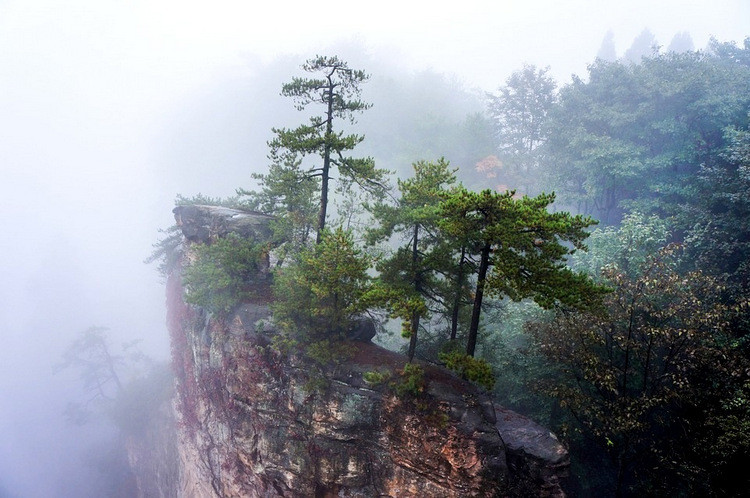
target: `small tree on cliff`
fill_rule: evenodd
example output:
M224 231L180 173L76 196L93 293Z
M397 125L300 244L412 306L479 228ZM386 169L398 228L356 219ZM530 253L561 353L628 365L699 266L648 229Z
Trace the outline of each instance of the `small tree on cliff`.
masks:
M295 254L308 245L309 240L317 225L317 208L320 185L319 178L309 176L303 168L301 159L291 153L286 155L283 163L273 162L266 174L253 174L252 178L258 181L261 187L258 191L238 189L237 194L243 197L242 202L249 208L274 216L269 224L273 232L272 247L283 247L279 257L283 260L287 254Z
M320 243L301 252L296 262L278 272L273 284L275 300L272 306L275 321L284 330L304 341L332 338L343 339L353 323L355 315L363 311L363 297L369 288L370 278L367 273L371 260L357 248L350 232L339 227L332 231L324 229Z
M487 190L477 193L458 187L441 206L442 227L448 234L465 239L465 249L478 259L477 280L470 327L468 333L466 354L474 356L484 292L517 300L531 298L543 307L551 307L557 303L579 307L588 307L603 290L583 274L574 272L566 266L566 256L584 247L582 242L588 235L585 229L596 222L590 218L565 212L549 213L546 208L554 201L554 194L541 194L536 197L515 198L513 190L502 193Z
M335 57L318 56L307 61L302 67L304 71L319 75L312 78L296 77L282 87L282 95L292 97L298 110L304 110L310 103L323 106L323 114L310 117L310 123L293 129L274 128L275 138L269 142L271 157L277 164L287 164L289 155L294 158L315 155L319 156L322 163L304 171L304 178L320 177L320 204L318 217L316 242L320 243L325 226L329 196L329 185L333 168L337 169L341 180L348 183L355 183L368 192L381 195L384 189L386 170L375 168L372 158L356 158L345 155L365 138L361 135L353 134L345 135L343 131L335 132L334 119L345 119L354 124L354 114L367 109L371 106L360 99L360 85L370 77L364 71L350 69L347 63Z
M265 279L259 278L262 266L267 265L268 244L244 238L234 234L230 234L209 244L195 244L197 260L185 268L183 276L186 290L185 301L212 312L227 313L244 300L254 297L266 290L263 286Z

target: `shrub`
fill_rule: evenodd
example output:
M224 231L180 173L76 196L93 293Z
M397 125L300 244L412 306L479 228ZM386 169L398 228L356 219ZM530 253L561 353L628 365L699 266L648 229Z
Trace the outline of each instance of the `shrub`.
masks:
M490 365L484 359L477 359L460 351L454 351L440 354L440 359L448 369L458 372L464 379L474 382L488 390L492 390L495 383L495 379Z
M307 346L305 352L307 356L320 366L324 368L332 366L337 367L343 362L352 357L353 353L353 348L351 344L337 340L325 339L311 342Z
M244 300L253 297L252 281L257 279L263 260L268 251L265 244L246 239L233 233L210 244L201 244L196 246L197 260L184 270L184 282L186 289L186 302L199 306L213 312L227 312Z
M386 370L387 371L369 371L363 373L363 380L368 384L374 386L380 385L388 381L391 377L391 372Z
M424 370L421 366L408 362L400 372L401 380L393 385L397 396L401 398L408 396L416 397L423 393L426 387L426 383L424 377Z

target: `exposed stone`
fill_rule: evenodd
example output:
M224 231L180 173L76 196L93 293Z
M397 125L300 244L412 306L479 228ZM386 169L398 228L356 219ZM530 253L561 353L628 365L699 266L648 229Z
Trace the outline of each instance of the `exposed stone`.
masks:
M570 462L568 453L553 433L529 419L510 410L500 407L495 407L497 423L496 427L506 445L507 457L508 464L514 485L524 488L532 487L539 490L539 496L548 497L561 497L565 495L561 487L561 479L566 477Z
M216 238L223 237L230 233L235 233L243 237L255 240L268 240L272 234L268 223L274 218L258 212L235 209L219 206L197 205L182 205L174 208L173 211L177 225L181 230L186 239L191 242L207 243Z
M181 467L178 452L177 435L175 428L174 412L171 402L164 402L153 412L146 426L141 428L141 433L128 435L125 439L125 443L130 467L136 480L136 485L140 496L152 498L179 498L185 496L179 492L181 483L180 474Z
M375 323L370 318L362 317L357 319L353 327L347 332L347 338L354 341L363 342L370 342L372 338L374 338L377 333Z
M387 383L372 387L362 380L366 371L390 372L391 380L396 380L406 358L367 342L353 342L354 356L329 373L328 382L316 375L316 369L298 357L279 355L270 346L271 338L258 330L263 307L247 304L225 320L212 320L207 326L196 312L193 320L173 321L188 340L194 382L183 381L177 388L196 403L181 407L194 413L181 413L179 445L183 496L277 496L422 497L561 496L558 483L568 455L554 438L544 439L549 432L529 421L511 427L497 418L511 412L495 410L490 400L473 386L436 366L424 365L429 390L418 399L398 399ZM206 326L212 338L209 344L199 338ZM513 437L507 448L498 427Z

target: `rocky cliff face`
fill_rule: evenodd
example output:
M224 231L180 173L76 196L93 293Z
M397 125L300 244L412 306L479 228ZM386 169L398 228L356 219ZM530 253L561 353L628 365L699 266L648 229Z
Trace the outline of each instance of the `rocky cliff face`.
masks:
M425 365L427 388L418 398L397 397L386 382L373 386L363 380L363 373L377 369L396 377L406 358L364 341L353 342L352 357L321 375L305 359L293 354L281 354L270 344L275 331L267 323L268 309L260 303L247 303L225 318L211 317L184 303L178 271L168 279L168 318L177 384L175 405L177 414L178 496L194 497L315 496L383 497L563 496L559 481L567 472L568 454L550 432L521 416L493 405L490 398L438 366ZM249 223L246 216L221 210L219 222L208 209L199 208L188 218L200 221L200 238L210 237L212 225L231 232L231 219L236 214L258 234L259 217ZM178 223L188 223L184 212L177 213ZM174 496L162 490L161 496Z

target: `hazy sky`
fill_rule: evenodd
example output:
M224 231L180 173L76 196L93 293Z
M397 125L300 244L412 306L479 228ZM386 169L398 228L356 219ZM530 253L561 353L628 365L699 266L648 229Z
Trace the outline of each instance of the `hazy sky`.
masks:
M222 147L210 137L191 137L196 143L181 143L184 109L199 109L205 119L232 118L234 95L220 95L225 107L214 109L216 82L230 79L256 89L253 106L272 106L281 83L292 75L266 73L277 56L298 61L346 44L405 70L431 70L454 74L468 86L492 91L525 62L549 67L560 83L586 70L608 30L612 30L619 56L645 27L666 47L677 32L689 31L697 49L704 47L710 36L740 43L750 32L750 2L745 0L513 1L312 1L72 0L68 1L0 0L0 305L0 486L20 496L55 496L60 480L77 462L65 442L73 437L59 420L67 380L51 376L51 366L73 334L92 325L110 326L117 337L143 337L145 347L159 357L167 357L162 288L154 268L142 264L159 229L170 224L173 196L197 188L210 195L226 195L246 180L221 173L224 161L263 163L264 157L238 158L232 147L211 156L208 151ZM180 164L165 164L165 156L195 162L190 181L180 177ZM205 141L206 159L191 158ZM248 140L262 145L268 137L248 134ZM269 130L265 120L251 130Z

